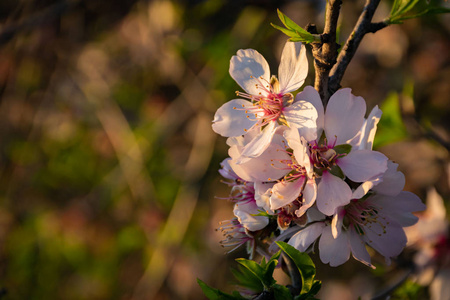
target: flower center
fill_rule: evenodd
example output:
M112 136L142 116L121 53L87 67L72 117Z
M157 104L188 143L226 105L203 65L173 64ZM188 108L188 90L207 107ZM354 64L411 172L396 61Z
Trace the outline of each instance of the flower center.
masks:
M386 233L386 222L384 222L384 218L380 216L378 212L379 208L373 206L365 200L358 199L354 199L346 206L345 211L344 224L348 226L352 225L359 235L365 235L365 227L371 228L373 224L377 224L380 226L384 233Z
M270 83L262 77L258 78L258 84L256 84L257 89L261 90L258 95L254 95L237 91L236 94L242 98L249 99L254 106L246 109L246 113L250 112L255 115L255 120L262 120L261 126L267 125L271 121L278 121L282 113L284 107L289 105L293 102L294 96L290 93L285 93L280 92L279 83L275 76L272 76Z

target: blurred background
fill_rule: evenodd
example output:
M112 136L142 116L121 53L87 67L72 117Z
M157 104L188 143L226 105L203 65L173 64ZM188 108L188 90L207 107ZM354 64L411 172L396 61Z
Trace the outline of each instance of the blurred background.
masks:
M277 7L301 26L314 23L322 30L325 1L211 0L99 1L1 0L0 8L0 284L2 299L205 299L195 280L200 278L211 286L231 291L233 279L230 271L236 257L245 257L245 248L226 255L220 244L219 221L232 219L232 203L215 197L226 197L229 191L217 172L221 161L227 157L226 139L213 133L210 126L215 110L234 96L239 87L228 74L230 57L240 48L254 48L264 55L276 75L281 51L287 38L271 27L270 23L281 24L276 15ZM448 207L449 192L450 102L450 15L438 15L407 21L402 25L394 25L366 37L345 75L341 86L353 88L353 93L366 99L369 112L375 104L380 106L384 112L374 146L399 164L407 179L406 189L417 194L425 201L430 191L437 192ZM318 262L318 278L324 281L321 299L355 299L378 290L395 276L401 261L386 268L382 259L374 257L379 266L375 272L353 260L338 268L323 266ZM364 1L344 1L340 23L340 41L344 42L360 14ZM379 21L388 16L391 2L383 0L374 20ZM309 46L310 74L305 85L312 85L314 76L310 51Z

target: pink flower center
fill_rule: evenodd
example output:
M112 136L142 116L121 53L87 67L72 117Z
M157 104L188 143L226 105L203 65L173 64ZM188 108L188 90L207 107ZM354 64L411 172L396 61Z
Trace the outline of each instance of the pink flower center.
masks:
M259 77L256 86L258 90L261 90L258 95L254 95L237 91L236 94L242 98L249 99L254 106L250 108L245 108L246 112L254 114L256 120L262 120L261 126L267 125L271 121L278 121L283 111L283 108L288 105L293 101L293 95L289 93L283 93L279 91L279 84L277 79L273 76L270 83L262 77Z

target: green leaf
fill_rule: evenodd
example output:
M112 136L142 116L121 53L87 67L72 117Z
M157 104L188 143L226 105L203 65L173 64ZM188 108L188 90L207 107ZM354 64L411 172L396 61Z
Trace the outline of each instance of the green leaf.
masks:
M335 153L342 154L347 154L351 152L352 146L348 144L340 144L342 145L337 145L332 149L337 152Z
M393 4L391 12L387 22L390 24L401 24L405 20L433 14L448 13L450 12L450 8L440 7L432 7L420 5L419 6L420 0L411 0L407 1L403 0L395 0ZM417 12L413 14L409 14L414 8Z
M235 260L247 269L253 274L253 276L260 280L263 285L264 289L268 290L275 282L275 281L272 276L273 271L273 269L271 274L266 274L266 269L254 261L241 258L239 258ZM275 261L271 261L272 264Z
M211 287L199 279L197 279L197 281L203 292L208 299L213 300L238 300L247 299L243 297L238 293L233 291L233 295L230 295L219 290Z
M254 276L252 272L242 266L238 266L238 270L232 269L231 270L234 276L237 280L239 285L247 288L257 293L263 292L264 288L264 287L260 279Z
M329 171L331 174L340 178L343 179L345 178L345 176L342 170L338 165L334 165Z
M279 30L291 37L290 41L296 42L300 41L301 42L309 43L316 42L320 42L320 37L317 35L313 35L301 27L285 15L279 10L277 10L279 18L286 28L281 27L274 24L271 24L274 28Z
M291 258L297 267L301 275L302 281L302 286L301 293L308 293L311 289L313 285L316 272L315 266L313 262L309 256L305 253L299 251L290 245L286 243L282 242L275 242L280 248L282 250Z
M275 300L292 300L293 298L291 294L289 289L287 287L280 285L277 284L273 285L272 289L274 293L274 296Z

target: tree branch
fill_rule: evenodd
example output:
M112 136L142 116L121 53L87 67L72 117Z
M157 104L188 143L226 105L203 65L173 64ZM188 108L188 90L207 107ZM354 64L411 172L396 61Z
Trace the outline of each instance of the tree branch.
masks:
M337 23L340 11L342 0L329 0L326 11L326 16L324 32L321 36L321 43L312 43L313 50L315 73L315 88L320 94L322 101L325 107L330 96L328 84L329 84L329 74L331 69L336 62L338 45L336 43L336 33Z
M367 0L363 10L351 34L347 40L343 48L340 52L336 63L331 71L329 82L329 93L332 94L340 88L340 83L347 67L354 55L364 35L368 33L374 33L379 30L386 27L388 25L386 22L372 23L372 19L377 8L381 0Z

